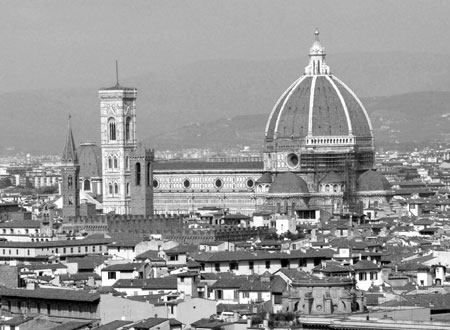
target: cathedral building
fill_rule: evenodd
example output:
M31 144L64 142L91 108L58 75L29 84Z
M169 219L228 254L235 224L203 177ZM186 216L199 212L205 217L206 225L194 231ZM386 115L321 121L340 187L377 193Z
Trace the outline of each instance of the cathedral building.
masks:
M217 207L227 209L231 212L249 215L258 210L292 214L299 210L320 209L331 215L349 212L360 212L365 209L376 207L388 209L392 194L390 185L384 176L374 170L374 146L373 131L369 116L360 100L348 86L332 74L325 60L326 52L319 40L319 32L315 31L315 41L309 51L309 62L304 72L279 98L269 116L265 131L263 161L210 160L206 161L154 160L153 151L138 146L136 138L136 105L137 89L116 86L99 90L101 123L101 160L92 172L94 177L82 177L82 188L98 189L98 178L95 173L101 172L102 192L95 192L103 196L103 212L120 214L189 213L202 208ZM80 159L82 173L87 173L83 164L94 162ZM93 154L100 154L91 150L90 159L97 159Z

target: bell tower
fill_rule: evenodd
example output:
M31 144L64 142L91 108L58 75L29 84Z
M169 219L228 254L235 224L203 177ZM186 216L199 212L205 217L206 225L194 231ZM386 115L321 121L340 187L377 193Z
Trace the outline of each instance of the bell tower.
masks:
M69 114L68 127L68 132L66 138L64 149L61 161L61 174L62 176L61 193L63 197L63 217L78 217L80 213L79 183L79 174L80 168L79 163L70 123L70 116Z
M130 214L130 155L136 147L136 105L137 89L122 86L117 82L115 86L108 88L103 88L99 90L101 121L101 135L103 190L103 213Z

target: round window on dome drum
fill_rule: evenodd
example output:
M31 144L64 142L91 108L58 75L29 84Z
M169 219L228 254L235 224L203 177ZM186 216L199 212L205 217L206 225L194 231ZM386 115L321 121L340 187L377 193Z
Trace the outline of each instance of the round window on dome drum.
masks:
M218 189L219 189L223 187L223 182L222 180L218 178L218 180L217 178L214 182L214 186Z
M293 153L287 155L287 163L289 167L294 168L298 166L299 162L299 158L297 154Z
M158 180L153 180L153 186L154 188L158 188L159 187L159 183Z
M248 180L247 178L246 185L248 188L253 188L255 183L254 184L254 180L250 178Z
M184 188L188 188L192 185L191 184L190 180L186 179L183 181L183 186Z

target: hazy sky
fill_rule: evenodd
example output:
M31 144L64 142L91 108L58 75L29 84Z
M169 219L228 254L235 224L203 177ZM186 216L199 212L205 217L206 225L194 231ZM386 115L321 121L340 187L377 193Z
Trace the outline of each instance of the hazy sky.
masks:
M114 60L119 59L121 75L127 77L149 72L165 70L191 62L212 58L245 59L272 59L304 57L313 40L313 32L316 26L320 29L322 41L329 53L399 51L433 53L450 53L450 1L398 1L360 1L334 0L330 1L272 0L179 0L102 0L54 0L50 1L22 0L1 0L0 25L1 54L0 59L0 91L5 92L29 89L55 88L76 86L99 87L114 83Z

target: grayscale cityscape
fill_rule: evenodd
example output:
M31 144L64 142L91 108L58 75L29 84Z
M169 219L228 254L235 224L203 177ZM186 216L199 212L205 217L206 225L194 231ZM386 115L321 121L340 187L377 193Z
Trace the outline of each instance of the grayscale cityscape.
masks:
M0 58L0 305L0 330L143 330L450 329L450 35L450 1L343 0L339 1L273 0L65 0L2 0L0 13L2 50Z

